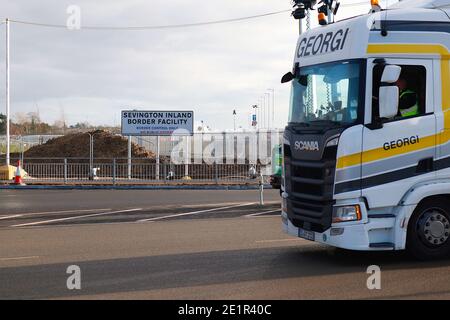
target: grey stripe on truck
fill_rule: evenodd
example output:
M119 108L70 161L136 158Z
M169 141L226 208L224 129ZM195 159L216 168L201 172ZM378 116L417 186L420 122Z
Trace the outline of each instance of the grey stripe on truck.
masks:
M417 165L420 160L432 157L435 157L435 146L430 148L421 150L405 154L392 157L385 159L363 164L363 178L364 178L401 168L409 166ZM361 175L361 167L358 165L351 167L337 170L336 175L336 183L339 183L352 180L359 179ZM450 154L450 142L445 145L448 149Z

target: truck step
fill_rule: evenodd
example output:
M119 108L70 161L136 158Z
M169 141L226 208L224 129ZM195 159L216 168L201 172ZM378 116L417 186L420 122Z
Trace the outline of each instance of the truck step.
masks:
M368 217L369 218L375 219L380 218L393 218L397 217L393 214L369 214Z
M394 249L395 247L396 246L392 243L386 242L382 242L378 243L370 243L369 246L371 248L389 248Z

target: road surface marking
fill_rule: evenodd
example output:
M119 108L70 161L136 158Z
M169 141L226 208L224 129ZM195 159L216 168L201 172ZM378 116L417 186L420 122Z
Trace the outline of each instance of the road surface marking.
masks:
M277 242L294 241L301 241L304 239L296 238L291 238L287 239L281 239L265 240L260 240L254 241L257 243L264 243Z
M38 256L29 256L25 257L12 257L6 258L8 257L2 258L0 258L0 261L7 261L18 260L35 259L40 257Z
M263 215L269 213L275 212L279 212L282 210L280 209L275 209L277 210L273 210L261 212L245 215L245 217L253 217Z
M10 226L13 227L18 227L31 226L50 223L55 222L65 221L79 219L90 217L100 216L105 215L109 215L119 213L123 213L136 211L140 211L143 209L139 208L135 208L137 209L131 209L116 211L105 212L96 214L85 215L56 219L41 221L30 223L21 224L15 225Z
M160 220L175 217L183 216L192 215L209 212L216 211L238 207L246 206L251 205L256 203L253 202L251 203L239 204L237 205L222 207L204 210L197 211L171 215L146 219L139 220L136 222L147 222Z
M6 215L0 216L0 220L12 219L13 218L27 216L39 215L50 214L71 213L93 212L94 212L110 210L112 209L110 208L104 208L100 209L89 209L75 210L55 211L43 212L23 213L19 213L11 215Z
M20 217L23 215L19 214L15 214L17 215L4 216L0 216L0 220L10 219L18 217Z

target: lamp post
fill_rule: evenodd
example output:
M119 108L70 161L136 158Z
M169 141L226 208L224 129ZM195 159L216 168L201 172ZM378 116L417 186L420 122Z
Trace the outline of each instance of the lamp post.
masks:
M272 88L268 88L270 89L266 89L271 93L272 97L272 121L271 119L272 123L272 126L274 126L274 107L275 109L274 102L275 102L274 93L275 90Z
M23 168L24 164L24 156L25 148L26 144L24 143L23 136L21 136L21 164Z
M262 127L263 128L265 128L265 98L263 95L260 99L261 107L261 117L262 123L261 121Z
M91 179L93 171L93 133L88 132L87 134L89 135L89 179Z
M264 95L264 99L265 97L269 98L267 100L267 106L266 110L267 116L267 128L270 129L270 116L269 118L270 110L270 93L267 93L267 91Z
M95 132L92 133L88 132L86 133L89 135L90 141L90 147L89 156L90 154L89 163L90 170L89 174L89 178L94 178L93 172L94 158L94 135L97 133Z
M6 19L6 165L9 166L10 164L10 23L9 19Z

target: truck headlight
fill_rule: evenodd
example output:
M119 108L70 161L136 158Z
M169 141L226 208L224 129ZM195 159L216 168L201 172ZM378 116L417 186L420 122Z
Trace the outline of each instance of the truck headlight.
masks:
M339 136L338 136L334 138L333 138L326 143L326 147L328 147L337 146L339 142Z
M333 210L332 222L335 223L352 221L356 221L361 220L362 216L361 213L361 209L359 205L350 205L352 206L347 206L335 207Z

